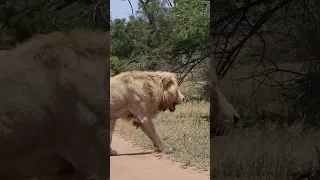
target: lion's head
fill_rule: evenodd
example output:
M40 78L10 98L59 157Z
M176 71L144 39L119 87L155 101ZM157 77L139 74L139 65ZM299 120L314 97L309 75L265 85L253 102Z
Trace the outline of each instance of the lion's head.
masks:
M213 136L218 136L228 134L230 130L236 127L238 121L239 121L240 117L238 113L235 109L228 101L222 92L219 86L219 83L215 75L211 77L210 92L210 134Z
M164 111L168 109L172 112L175 111L175 106L182 103L183 102L185 98L183 94L180 92L179 87L177 81L176 75L173 73L166 72L162 72L162 79L163 95L161 103L159 109L160 107L160 110Z

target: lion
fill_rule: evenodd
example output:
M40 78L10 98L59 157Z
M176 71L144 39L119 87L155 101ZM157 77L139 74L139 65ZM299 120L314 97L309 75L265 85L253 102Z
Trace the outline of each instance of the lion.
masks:
M128 120L133 119L133 125L140 128L152 141L155 147L155 151L159 151L161 152L165 150L163 145L157 133L152 120L154 119L159 112L167 110L174 111L176 105L181 104L184 99L185 99L183 95L180 91L177 83L176 74L169 72L149 72L133 71L131 72L124 72L110 78L110 155L117 155L117 152L111 148L112 136L118 118L120 118Z
M109 138L109 129L106 119L109 119L108 90L106 86L106 75L110 73L107 67L107 59L109 55L109 32L102 32L76 29L69 32L55 32L45 35L37 35L29 40L2 54L0 64L0 153L1 157L0 166L0 179L4 180L11 179L24 179L32 177L41 177L56 174L56 180L71 175L77 179L82 180L87 177L92 177L98 180L104 180L109 178L109 169L108 165L109 157L109 146L107 142Z
M219 85L217 78L218 77L214 74L211 78L210 87L210 136L212 137L224 135L228 133L227 130L230 126L234 127L237 123L239 121L240 117L238 113L235 109L228 101L222 92Z

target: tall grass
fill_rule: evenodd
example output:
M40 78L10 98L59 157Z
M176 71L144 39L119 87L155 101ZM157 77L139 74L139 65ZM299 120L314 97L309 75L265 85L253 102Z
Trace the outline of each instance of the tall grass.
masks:
M216 180L217 179L259 179L286 180L292 179L292 174L296 172L318 168L320 165L320 154L317 150L320 146L320 131L303 128L301 124L296 124L288 128L280 128L274 125L270 124L262 128L253 128L233 131L232 133L226 136L216 137L211 140L211 177Z

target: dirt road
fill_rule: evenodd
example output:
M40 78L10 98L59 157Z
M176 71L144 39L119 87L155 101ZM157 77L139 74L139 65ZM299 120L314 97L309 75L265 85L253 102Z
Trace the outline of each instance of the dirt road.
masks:
M119 154L119 156L110 156L110 166L111 180L177 180L181 179L186 180L209 180L209 172L197 172L196 170L188 169L184 169L179 166L179 164L173 162L167 159L160 159L155 156L151 154L146 153L146 151L138 148L133 147L127 142L122 139L116 134L114 133L112 143L112 148L116 150Z

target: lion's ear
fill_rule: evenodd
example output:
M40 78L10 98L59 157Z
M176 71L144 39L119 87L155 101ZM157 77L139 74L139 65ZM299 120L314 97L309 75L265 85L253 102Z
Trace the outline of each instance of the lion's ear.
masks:
M171 74L165 74L162 79L163 89L165 90L169 88L174 82L173 83L173 78Z

